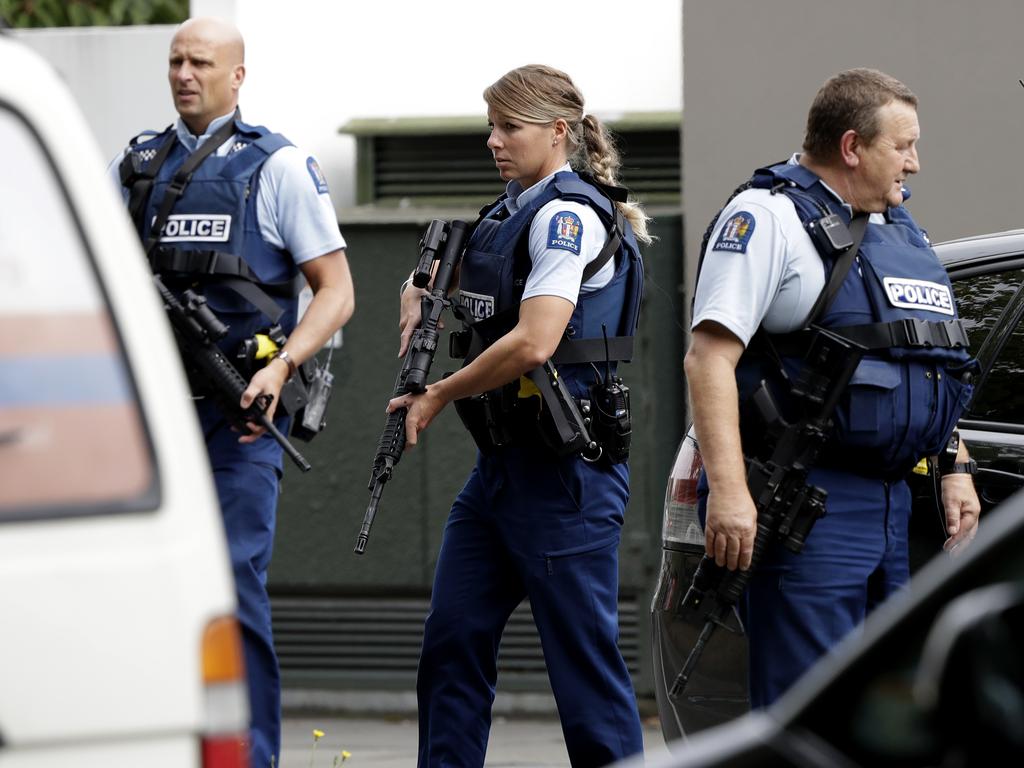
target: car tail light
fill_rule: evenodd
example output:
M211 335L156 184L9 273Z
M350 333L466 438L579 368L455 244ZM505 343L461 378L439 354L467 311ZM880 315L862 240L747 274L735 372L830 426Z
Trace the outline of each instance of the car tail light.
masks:
M248 706L241 636L237 621L231 617L221 617L209 623L204 632L202 643L202 666L204 690L204 719L202 731L202 768L250 768L248 749Z
M697 483L703 464L692 427L680 444L667 485L663 517L663 542L666 546L682 544L696 546L703 549L705 537L697 515Z

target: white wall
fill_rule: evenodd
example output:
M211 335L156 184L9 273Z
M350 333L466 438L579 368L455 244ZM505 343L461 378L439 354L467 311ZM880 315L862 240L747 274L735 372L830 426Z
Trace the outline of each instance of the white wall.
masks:
M480 115L482 128L486 120L481 90L510 68L527 63L545 63L568 71L584 93L588 109L603 117L623 111L679 110L682 92L681 35L682 0L594 0L553 4L546 0L494 4L471 0L381 0L377 2L294 0L286 4L252 0L192 0L192 15L218 15L236 22L247 42L247 77L240 100L245 120L265 124L318 155L329 180L336 205L344 207L354 203L354 139L337 134L337 128L354 117ZM141 128L165 126L174 117L166 82L166 54L173 27L87 30L44 30L18 33L64 72L104 150L112 155Z
M144 129L163 129L176 117L167 86L167 52L175 26L111 27L14 30L13 34L46 58L64 78L79 104L105 156L113 158L132 136Z

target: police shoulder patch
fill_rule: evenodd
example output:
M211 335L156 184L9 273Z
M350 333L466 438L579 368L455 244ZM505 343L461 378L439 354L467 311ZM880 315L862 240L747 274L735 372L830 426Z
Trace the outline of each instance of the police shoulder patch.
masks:
M579 255L583 231L582 223L578 215L570 211L561 211L553 215L549 223L548 242L548 247L566 250Z
M721 228L712 250L717 251L726 251L738 253L745 253L751 237L755 228L756 222L753 215L746 211L739 211L728 218Z
M314 157L308 156L306 163L307 169L316 187L319 194L323 194L329 192L326 178L323 173L319 165Z

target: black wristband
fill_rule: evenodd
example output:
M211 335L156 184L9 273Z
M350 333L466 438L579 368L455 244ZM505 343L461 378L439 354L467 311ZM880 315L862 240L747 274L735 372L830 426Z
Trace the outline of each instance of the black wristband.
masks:
M952 464L951 468L941 474L943 477L955 474L966 474L973 475L977 473L977 463L974 459L970 459L966 462L957 462Z
M946 475L952 473L959 452L960 442L960 436L958 430L954 429L947 443L937 457L937 462L938 470L940 475Z

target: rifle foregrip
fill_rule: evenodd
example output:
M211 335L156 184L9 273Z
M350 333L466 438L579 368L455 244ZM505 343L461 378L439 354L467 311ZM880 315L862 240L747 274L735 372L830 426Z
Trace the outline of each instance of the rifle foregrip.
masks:
M249 384L241 375L233 365L216 347L210 345L197 348L194 358L195 362L209 379L215 391L222 394L225 399L234 401L236 405Z
M406 434L405 421L407 413L407 408L401 408L388 415L385 425L378 443L374 466L377 467L385 456L390 457L396 465L401 458L406 444Z

